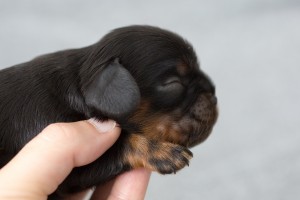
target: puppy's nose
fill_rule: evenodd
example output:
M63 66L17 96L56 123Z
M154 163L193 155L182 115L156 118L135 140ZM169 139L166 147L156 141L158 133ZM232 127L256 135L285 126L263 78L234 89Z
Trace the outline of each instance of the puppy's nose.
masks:
M209 98L210 98L210 102L214 105L217 105L218 100L216 96L212 94L211 94Z

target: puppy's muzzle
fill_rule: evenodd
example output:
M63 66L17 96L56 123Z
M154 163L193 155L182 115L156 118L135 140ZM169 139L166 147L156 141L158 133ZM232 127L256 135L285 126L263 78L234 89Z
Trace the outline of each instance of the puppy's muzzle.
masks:
M202 94L204 95L199 95L194 105L192 106L191 111L192 116L197 120L201 121L208 121L213 120L210 118L214 117L214 110L217 104L217 98L215 95L211 94Z
M191 126L190 132L188 140L188 144L187 146L191 147L204 141L205 141L210 134L215 123L217 119L218 114L217 107L217 100L216 96L210 93L206 93L204 94L200 94L197 98L197 99L193 105L190 109L190 118L189 123Z

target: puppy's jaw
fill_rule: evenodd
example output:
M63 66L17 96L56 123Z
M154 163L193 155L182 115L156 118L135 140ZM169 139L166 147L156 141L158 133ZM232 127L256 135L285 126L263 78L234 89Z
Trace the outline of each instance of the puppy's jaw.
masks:
M184 111L180 108L168 112L158 111L152 111L149 101L143 100L138 110L132 117L130 120L133 123L138 125L142 134L149 138L159 141L164 141L173 143L188 147L192 147L206 140L210 134L217 119L218 113L216 104L210 99L212 99L210 94L204 94L198 96L197 100L189 109Z

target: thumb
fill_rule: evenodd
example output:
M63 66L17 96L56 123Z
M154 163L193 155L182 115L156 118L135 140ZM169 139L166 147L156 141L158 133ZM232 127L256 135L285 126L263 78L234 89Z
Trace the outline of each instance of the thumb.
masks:
M120 133L120 129L116 127L115 121L108 121L100 123L92 119L90 120L71 123L58 123L50 125L44 129L41 133L32 140L5 166L0 170L0 197L4 194L10 195L11 194L17 195L18 192L29 195L31 199L38 197L45 197L55 191L58 186L66 177L74 167L85 165L95 160L105 152L117 139ZM26 196L20 196L25 200Z

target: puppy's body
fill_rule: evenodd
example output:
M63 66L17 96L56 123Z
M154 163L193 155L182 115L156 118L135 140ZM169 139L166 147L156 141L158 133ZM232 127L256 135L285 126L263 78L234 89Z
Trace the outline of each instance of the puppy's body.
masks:
M76 59L76 51L69 51L71 52L58 53L45 56L42 58L38 58L30 62L19 65L0 71L0 121L1 133L0 137L1 145L5 150L10 152L15 153L37 133L38 133L46 126L51 123L57 122L82 120L86 118L83 112L84 101L78 87L78 77L77 72L80 65L80 61Z
M185 166L193 154L186 148L198 144L207 138L217 118L216 103L214 87L208 78L199 68L196 56L190 44L175 34L158 28L147 26L132 26L114 30L97 43L86 48L63 51L39 57L29 62L9 68L0 71L0 149L0 164L4 165L15 154L31 139L49 124L57 122L69 122L87 119L94 117L100 120L111 118L117 121L122 127L122 132L120 138L104 155L94 162L86 166L74 169L68 177L61 185L53 196L55 198L62 194L79 191L102 183L127 170L139 167L143 167L163 173L173 173Z

